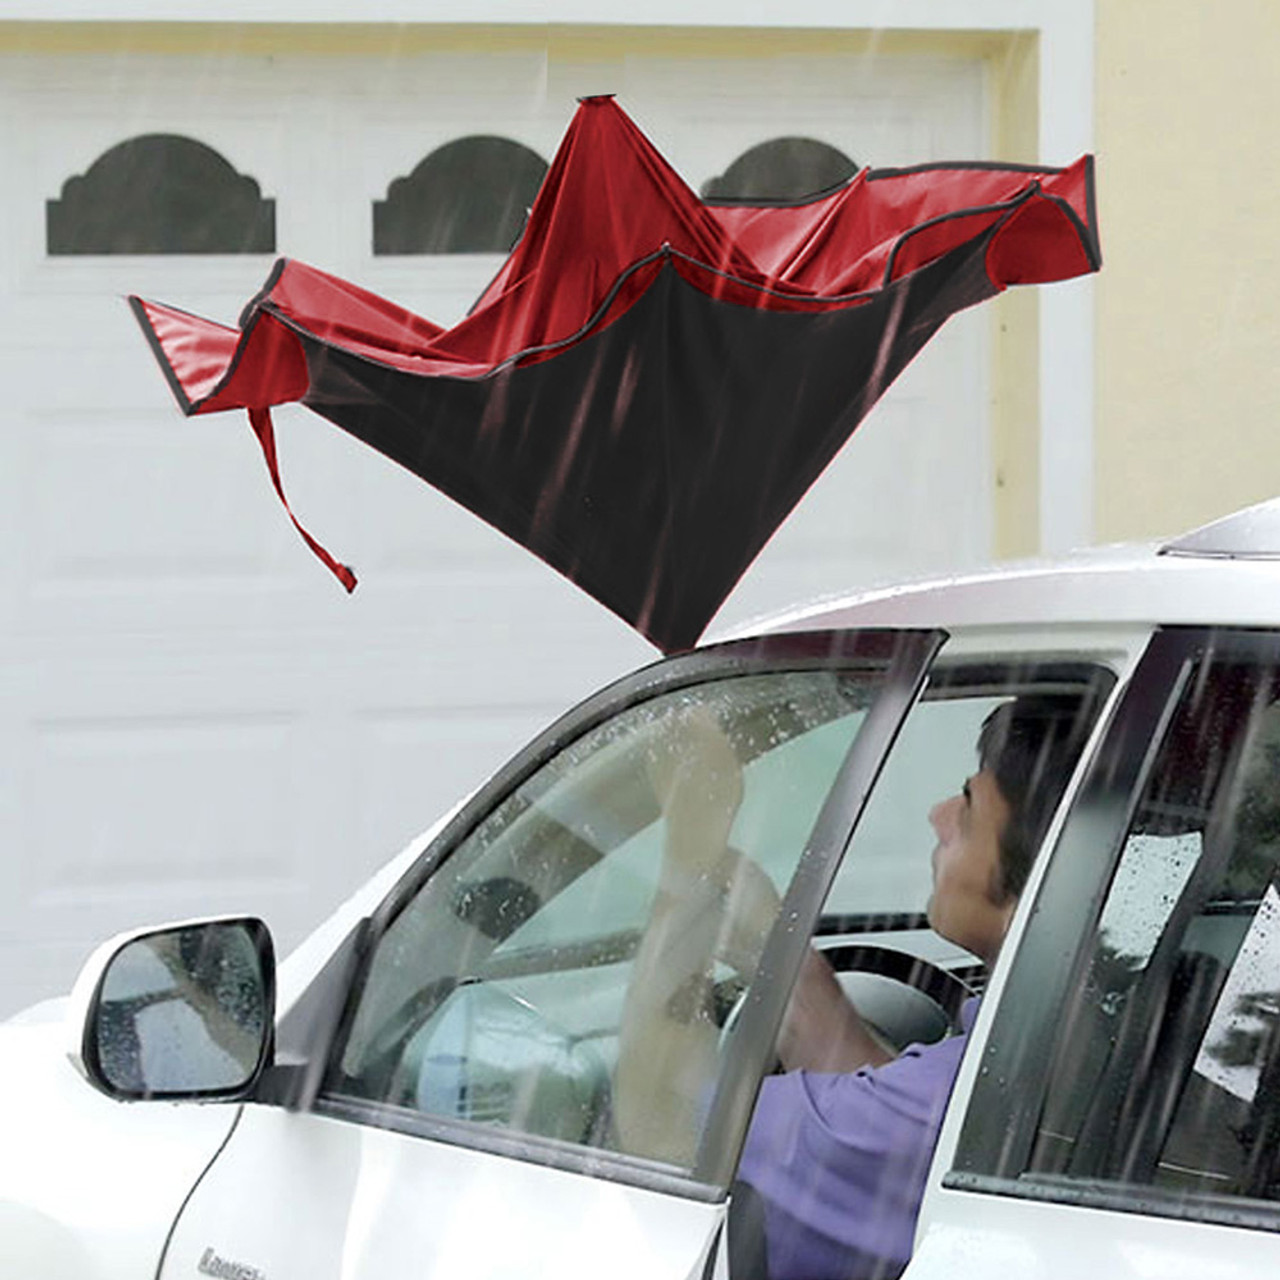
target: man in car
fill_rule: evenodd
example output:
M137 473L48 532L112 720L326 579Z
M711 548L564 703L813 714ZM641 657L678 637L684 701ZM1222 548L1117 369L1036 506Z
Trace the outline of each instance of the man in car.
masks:
M930 1161L977 1002L968 1000L962 1015L963 1033L930 1045L914 1045L895 1056L860 1017L819 952L808 952L779 1040L778 1053L786 1072L764 1080L739 1168L739 1179L760 1194L769 1280L896 1276L909 1259L915 1223ZM927 918L936 933L991 964L998 953L1037 849L1082 745L1079 701L1025 695L999 706L983 724L978 743L979 767L957 795L935 804L928 817L937 837Z

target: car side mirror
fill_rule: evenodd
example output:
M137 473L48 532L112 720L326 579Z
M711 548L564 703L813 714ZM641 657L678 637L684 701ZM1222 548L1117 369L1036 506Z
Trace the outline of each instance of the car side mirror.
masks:
M74 1066L100 1091L119 1100L161 1099L228 1100L243 1097L252 1089L272 1056L275 984L273 945L266 923L250 916L185 923L124 933L105 944L88 960L73 990L68 1025L76 1038L69 1053Z

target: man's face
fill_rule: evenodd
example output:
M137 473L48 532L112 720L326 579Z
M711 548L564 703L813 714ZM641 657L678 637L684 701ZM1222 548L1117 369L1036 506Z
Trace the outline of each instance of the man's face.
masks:
M961 793L933 805L928 818L939 840L932 855L933 889L927 908L928 921L938 934L990 962L998 953L1014 904L1000 895L999 840L1012 815L1010 808L1000 791L993 774L984 768L968 779Z

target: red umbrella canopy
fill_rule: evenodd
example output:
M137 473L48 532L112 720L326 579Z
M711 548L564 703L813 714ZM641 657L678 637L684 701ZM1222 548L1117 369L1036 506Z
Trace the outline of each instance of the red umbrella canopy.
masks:
M185 414L246 408L283 501L269 408L298 400L434 485L531 550L667 651L691 646L765 543L880 396L948 316L1015 284L1047 282L1098 270L1100 258L1089 156L1064 169L972 163L863 170L837 189L798 203L719 203L698 198L613 101L605 96L582 101L536 199L523 237L465 319L448 330L316 268L282 258L233 329L135 296L130 301ZM308 543L351 590L356 579L298 525Z

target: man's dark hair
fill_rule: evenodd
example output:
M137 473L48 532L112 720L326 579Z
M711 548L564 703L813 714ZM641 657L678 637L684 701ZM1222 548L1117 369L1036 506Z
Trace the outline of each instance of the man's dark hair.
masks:
M998 706L984 721L978 740L979 767L990 771L1012 814L1000 838L998 890L1003 901L1019 896L1025 886L1033 860L1073 770L1096 710L1096 702L1088 696L1024 694Z

